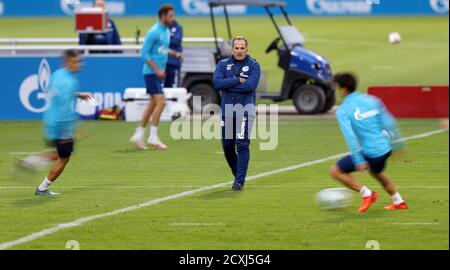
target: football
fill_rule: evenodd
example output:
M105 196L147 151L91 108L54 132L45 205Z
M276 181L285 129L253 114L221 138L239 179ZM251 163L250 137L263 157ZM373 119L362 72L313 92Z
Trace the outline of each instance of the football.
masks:
M390 43L392 44L396 44L400 42L401 40L401 36L399 32L393 32L389 34L389 38L388 38Z
M344 208L350 206L352 202L353 198L353 193L349 190L345 188L332 188L328 189L325 189L317 193L316 198L317 204L323 209L333 209Z

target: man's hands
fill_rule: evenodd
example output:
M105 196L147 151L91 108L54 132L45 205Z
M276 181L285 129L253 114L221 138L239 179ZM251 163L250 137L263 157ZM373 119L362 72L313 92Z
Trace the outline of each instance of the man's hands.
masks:
M158 78L163 79L166 77L166 72L160 69L157 69L155 73Z
M169 52L169 56L172 56L177 58L181 61L185 60L184 59L184 57L183 53L177 51L171 50Z
M246 79L241 77L240 78L240 82L241 84L246 82Z
M89 93L77 93L76 96L84 101L88 101L94 99L93 95Z
M177 57L181 62L184 61L184 57L183 53L180 52L176 52L178 53L174 56Z

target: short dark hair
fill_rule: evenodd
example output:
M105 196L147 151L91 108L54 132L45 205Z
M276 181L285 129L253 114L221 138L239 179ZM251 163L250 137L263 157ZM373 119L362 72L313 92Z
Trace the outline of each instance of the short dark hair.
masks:
M248 47L248 43L247 39L243 36L237 36L233 38L232 43L233 48L234 46L234 42L237 40L244 40L245 42L245 46Z
M171 4L163 4L160 8L158 12L158 17L160 18L168 14L170 12L168 11L174 10L174 6Z
M342 88L346 88L349 92L353 92L355 91L357 87L358 81L357 76L350 72L340 72L342 73L338 73L333 76L333 82L337 84L338 86Z
M62 56L64 60L68 60L70 58L77 57L81 54L76 50L72 49L67 50L63 51Z

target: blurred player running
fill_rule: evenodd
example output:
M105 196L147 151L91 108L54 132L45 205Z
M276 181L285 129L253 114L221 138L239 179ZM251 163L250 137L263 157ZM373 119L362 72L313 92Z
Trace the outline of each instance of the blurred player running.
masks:
M49 145L56 148L56 150L50 151L44 151L36 155L32 155L20 161L23 166L34 168L40 167L53 160L54 162L47 176L42 182L36 190L35 195L45 195L50 196L59 194L49 190L49 186L56 181L63 171L68 162L73 151L74 139L75 123L78 117L75 110L76 102L77 97L83 100L88 100L92 98L91 94L83 93L78 93L79 87L79 82L76 73L82 68L81 58L77 52L73 50L68 50L63 53L64 67L56 71L52 74L47 94L49 102L49 108L44 112L43 122L45 139Z
M333 79L340 93L344 100L336 113L337 120L351 153L352 154L343 158L330 168L331 175L347 187L360 193L363 199L359 212L365 212L378 198L378 194L355 180L350 174L355 171L363 171L369 169L371 175L380 182L386 191L391 195L393 203L384 208L388 210L405 209L409 207L397 191L394 184L390 178L383 173L387 161L393 150L401 149L402 144L396 122L380 100L374 97L360 93L355 90L357 86L357 79L352 73L340 73L335 75Z

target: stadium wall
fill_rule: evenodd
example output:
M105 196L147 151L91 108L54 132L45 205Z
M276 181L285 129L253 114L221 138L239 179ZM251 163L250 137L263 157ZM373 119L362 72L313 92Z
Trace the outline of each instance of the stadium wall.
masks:
M448 15L449 11L449 0L305 0L301 1L297 0L285 0L288 4L287 9L291 15L316 16L384 16L389 15L396 16L403 15L407 16L414 15ZM172 3L175 7L179 16L205 16L209 15L208 0L177 0L173 1L155 0L141 1L133 0L109 0L105 2L111 16L146 16L156 14L158 7L162 4L167 2ZM88 6L92 5L93 0L0 0L0 17L41 16L71 16L77 5ZM229 13L235 15L265 15L264 9L256 7L233 6L228 9ZM215 12L219 14L223 13L223 9L219 8Z

